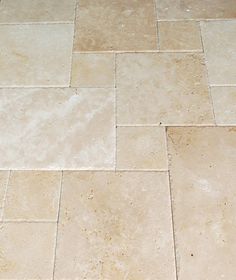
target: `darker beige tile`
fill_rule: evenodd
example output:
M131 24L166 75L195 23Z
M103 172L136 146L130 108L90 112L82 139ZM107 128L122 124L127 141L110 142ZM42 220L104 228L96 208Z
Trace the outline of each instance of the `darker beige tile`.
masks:
M209 128L168 128L168 139L170 159L171 184L173 199L173 203L178 273L180 280L219 279L234 279L236 272L235 262L236 254L236 230L235 226L236 222L236 191L235 187L236 175L235 171L236 163L236 151L235 147L236 139L236 127L215 127Z
M95 1L91 0L80 0L79 4L76 23L76 29L74 45L74 51L98 51L125 50L129 51L138 50L153 50L157 49L157 36L155 12L154 2L151 0L132 0L128 1L124 0L113 1L107 0L99 0Z

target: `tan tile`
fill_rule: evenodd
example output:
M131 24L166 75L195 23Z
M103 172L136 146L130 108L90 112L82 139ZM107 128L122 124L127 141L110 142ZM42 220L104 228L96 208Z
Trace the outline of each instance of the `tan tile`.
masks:
M215 116L217 125L218 124L227 124L236 125L236 87L212 87L211 89L211 93L213 101Z
M0 169L91 169L95 168L110 169L114 167L115 140L114 113L114 93L112 89L68 89L53 88L49 89L0 89Z
M99 0L95 1L91 0L80 0L78 9L74 48L75 51L100 51L123 50L153 50L157 49L157 37L156 22L154 4L152 0L128 0L130 1L122 0L115 1L105 0Z
M120 169L162 169L167 170L167 159L165 133L165 129L160 127L117 127L117 167Z
M175 280L170 206L167 173L143 172L123 172L119 173L109 172L71 172L64 174L64 179L60 221L59 228L57 258L55 273L55 279L73 278L84 279L165 279Z
M61 1L53 0L22 0L18 1L12 0L2 0L0 7L0 23L14 23L37 22L72 22L74 19L75 4L76 0L59 0Z
M192 51L201 51L202 47L200 29L199 23L192 21L174 21L172 22L158 22L158 26L160 45L160 50L181 51L185 50Z
M44 220L55 221L57 220L58 210L59 197L61 184L61 172L33 171L13 171L11 174L7 190L7 195L4 210L4 220L20 220L33 221Z
M72 74L72 78L71 85L74 87L114 87L114 54L73 54Z
M157 6L157 13L159 19L205 19L236 18L236 11L235 0L207 0L209 1L201 0L156 0Z
M8 223L0 225L0 279L7 279L52 279L53 269L53 261L54 247L56 228L56 224L50 223Z
M73 24L44 24L38 25L33 24L29 25L25 24L26 25L0 25L0 50L0 87L23 86L68 86L70 78L71 59L71 55L73 35Z
M0 171L0 221L2 217L3 203L6 187L6 186L8 179L8 171Z
M236 49L236 21L212 21L210 22L202 22L201 25L204 49L206 54L207 64L210 84L236 84L236 55L235 57Z
M117 114L119 124L177 124L213 124L213 116L211 103L209 97L203 56L199 54L171 53L139 53L134 54L121 54L117 56Z
M236 163L236 151L235 147L236 139L236 128L210 127L206 128L169 128L168 132L170 161L171 183L173 198L174 219L177 251L178 274L180 280L219 279L234 279L236 274L235 260L236 258L236 230L235 226L236 222L236 191L235 187L236 175L235 171Z

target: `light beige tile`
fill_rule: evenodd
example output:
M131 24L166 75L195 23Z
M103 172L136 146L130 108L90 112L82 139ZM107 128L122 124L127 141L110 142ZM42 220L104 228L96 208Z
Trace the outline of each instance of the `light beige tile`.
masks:
M16 280L25 279L52 279L53 269L53 263L54 247L56 228L56 224L50 223L8 223L0 225L0 279L18 279Z
M158 169L167 170L167 164L166 141L165 128L159 127L117 127L117 168L122 169Z
M213 101L216 123L219 124L236 125L236 87L212 87L211 89L211 93Z
M121 54L117 56L117 116L119 124L162 124L169 125L198 124L213 124L213 117L212 106L209 97L204 60L202 54L168 53L137 53L135 54Z
M114 77L115 73L114 60L114 54L73 54L72 75L71 85L74 87L114 87Z
M73 278L84 279L114 279L118 280L125 279L175 279L174 267L173 246L171 223L170 202L167 175L166 173L144 172L72 172L64 174L64 179L60 221L59 228L57 258L55 273L55 279Z
M235 187L236 175L235 171L236 165L236 128L210 127L206 128L169 128L168 133L170 160L171 182L173 201L174 217L178 271L179 279L184 280L190 279L194 280L207 279L211 280L216 279L234 279L236 274L235 260L236 258L236 230L235 226L236 222L236 191Z
M29 86L68 86L70 79L71 57L73 34L73 24L43 24L39 25L35 24L29 25L0 25L0 51L0 87Z
M112 89L68 89L53 88L55 89L0 89L0 169L95 169L110 169L114 167L115 140L114 111L114 93Z
M2 211L5 192L8 179L8 171L0 171L0 220L2 217Z
M236 11L235 0L207 0L209 1L201 0L156 0L157 6L157 11L158 19L211 19L232 18L236 18Z
M36 221L42 220L45 221L57 221L58 210L60 190L61 184L61 172L35 171L12 171L11 174L7 190L7 194L6 199L4 210L4 220L13 220Z
M15 23L38 22L71 22L74 20L75 6L76 0L59 0L61 1L53 0L22 0L18 1L12 0L2 0L0 6L0 23Z
M185 50L190 51L202 51L202 47L200 29L199 23L192 21L174 21L170 22L158 22L158 28L160 44L160 50L181 51Z
M100 51L123 50L153 50L157 49L157 37L156 22L154 4L152 0L128 0L130 1L122 0L115 1L105 0L99 0L95 1L91 0L80 0L78 9L74 47L74 51Z
M236 84L236 55L235 57L236 49L236 21L210 21L206 22L202 22L201 25L204 49L206 54L207 64L210 84Z

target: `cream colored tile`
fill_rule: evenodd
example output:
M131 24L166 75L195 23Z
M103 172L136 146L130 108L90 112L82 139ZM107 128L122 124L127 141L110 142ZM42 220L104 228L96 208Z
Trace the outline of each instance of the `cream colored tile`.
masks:
M119 124L162 124L169 125L200 124L213 124L213 117L212 106L209 97L204 60L202 54L168 53L137 53L135 54L121 54L117 56L117 112Z
M185 50L192 51L202 51L202 47L200 29L199 23L194 21L174 21L170 22L159 22L158 27L160 42L160 50L181 51Z
M70 79L71 57L73 34L73 24L44 24L38 25L32 24L30 25L0 25L0 87L35 86L68 86Z
M76 91L76 89L63 89L56 88L52 89L0 89L0 169L91 169L95 168L110 169L114 167L115 140L114 111L114 93L112 89L81 89Z
M171 222L170 203L167 174L151 172L123 172L119 173L111 172L65 172L64 179L60 221L59 228L57 257L56 258L55 279L73 278L84 279L165 279L175 280Z
M206 128L169 128L168 131L170 162L171 180L173 199L174 219L177 251L178 274L180 280L219 279L234 279L236 274L235 260L236 258L236 230L235 226L236 222L236 191L235 187L236 175L235 171L236 165L236 128L210 127Z
M157 13L159 19L211 19L232 18L236 18L236 11L235 0L207 0L209 1L201 0L156 0L157 6Z
M57 221L59 199L61 183L61 172L33 171L13 171L11 174L7 190L7 195L4 210L4 220L14 220L37 221L42 220Z
M167 164L166 141L165 128L159 127L117 127L117 168L122 169L162 169L167 170Z
M213 101L215 116L217 125L218 124L225 124L236 125L236 87L212 87L211 89L211 93Z
M74 87L114 87L114 77L115 73L114 62L114 54L73 54L72 74L72 78L71 85Z
M12 0L2 0L0 6L0 23L14 23L37 22L71 22L74 20L75 6L76 0L59 0L61 1L53 0L22 0L18 1Z
M5 192L8 179L8 171L0 171L0 219L2 218L3 204Z
M0 250L1 254L0 261L0 279L16 279L18 280L23 279L52 279L53 271L53 263L54 247L56 228L56 224L50 223L8 223L0 225Z
M157 49L157 36L155 12L154 4L152 0L128 0L130 1L122 0L115 1L105 0L99 0L95 1L91 0L80 0L78 9L74 48L75 51L100 51L123 50L153 50Z
M236 49L236 21L212 21L210 22L202 22L201 25L202 30L203 44L206 55L209 78L210 84L236 84L236 55L235 57Z

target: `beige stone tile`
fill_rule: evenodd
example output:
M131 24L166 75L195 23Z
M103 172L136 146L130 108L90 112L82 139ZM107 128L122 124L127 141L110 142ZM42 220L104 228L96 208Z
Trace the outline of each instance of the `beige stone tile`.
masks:
M236 11L235 0L207 0L209 1L201 0L156 0L157 6L157 11L158 19L211 19L232 18L236 18Z
M72 74L72 78L71 83L72 87L114 87L114 77L115 73L114 64L114 54L78 54L74 53L73 55Z
M73 34L73 24L43 24L39 25L35 24L25 25L0 25L0 80L0 87L37 86L68 86L70 81L71 57Z
M177 251L178 274L180 280L221 279L234 279L236 274L235 260L236 258L236 230L235 226L236 222L236 191L235 187L236 175L235 171L236 163L236 151L235 147L236 139L236 128L225 128L221 127L203 128L198 128L169 128L168 133L170 160L171 182L173 201L175 231Z
M35 171L12 171L11 174L7 190L7 194L6 199L4 210L4 220L13 220L36 221L42 220L45 221L57 221L58 210L60 190L61 184L61 172Z
M159 127L117 127L117 169L152 169L167 170L167 164L166 141L165 128Z
M0 89L0 169L101 169L112 169L114 166L115 142L114 109L114 93L112 89L80 89L53 88L49 89Z
M202 47L200 29L199 23L194 21L180 21L164 22L158 22L159 39L160 43L160 50L181 51L185 50L190 51L202 51Z
M212 21L210 22L202 22L201 25L203 41L203 44L206 55L208 71L210 84L236 84L236 55L235 57L236 49L236 21Z
M22 0L18 1L12 0L2 0L0 6L0 23L15 23L38 22L71 22L74 20L75 6L76 0L59 0L61 1L53 0Z
M213 116L212 107L209 96L203 55L199 54L171 53L137 53L135 54L121 54L117 56L117 116L119 124L163 124L167 125L200 124L213 124Z
M119 173L111 172L65 172L64 179L60 221L59 228L57 257L56 258L55 279L73 278L84 279L164 279L175 280L170 206L167 173L145 172L123 172Z
M2 217L3 204L5 192L8 179L8 171L0 171L0 221Z
M0 279L18 279L16 280L25 279L52 279L53 267L54 246L56 229L56 224L50 223L8 223L0 225L0 250L1 254L0 261Z
M215 116L217 125L218 124L222 124L236 125L236 87L212 87L211 89L211 93L213 101Z
M154 4L152 0L128 0L130 1L123 0L113 1L107 0L99 0L95 1L91 0L80 0L79 5L77 19L74 47L74 51L93 51L130 50L153 50L157 49L157 37L156 22Z

